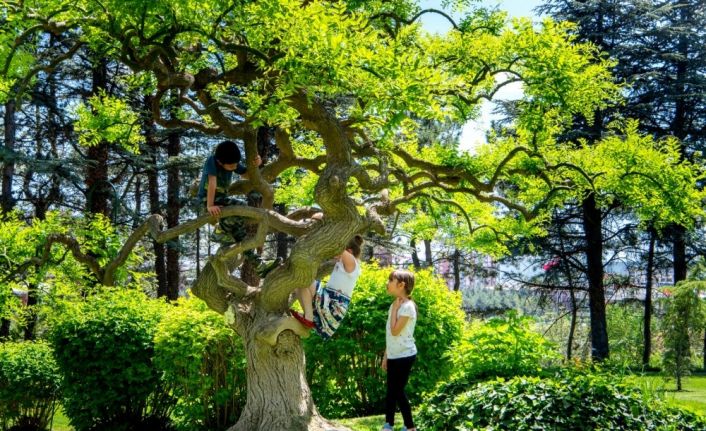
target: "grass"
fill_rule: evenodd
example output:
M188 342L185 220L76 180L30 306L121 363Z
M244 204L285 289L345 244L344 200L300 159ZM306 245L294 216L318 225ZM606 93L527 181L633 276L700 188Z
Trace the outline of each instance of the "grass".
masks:
M706 417L706 375L695 375L687 377L682 380L683 389L680 393L676 391L676 383L674 379L666 380L664 377L655 375L648 375L635 378L636 385L646 391L651 392L656 392L671 405L689 410Z
M68 419L61 408L59 408L54 416L53 420L53 424L51 430L54 431L73 431L73 429L70 425Z
M384 422L384 415L357 418L334 420L337 422L350 428L354 431L380 431ZM69 421L60 409L55 416L52 431L73 431L73 428L69 425ZM395 419L396 424L402 424L402 417L398 414Z
M335 420L337 422L352 429L354 431L380 431L385 421L384 415L379 415L375 416L372 416L356 418ZM398 413L395 417L395 428L398 429L403 423L402 416Z

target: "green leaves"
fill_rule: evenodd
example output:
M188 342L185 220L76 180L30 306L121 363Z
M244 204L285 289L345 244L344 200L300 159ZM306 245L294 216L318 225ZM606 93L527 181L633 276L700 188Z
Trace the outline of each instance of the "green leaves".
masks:
M76 108L77 120L74 127L79 137L79 143L87 147L99 145L103 141L120 145L124 149L134 154L139 153L139 145L144 142L139 125L139 115L130 108L126 101L102 93L90 98L89 103L90 107L82 104Z

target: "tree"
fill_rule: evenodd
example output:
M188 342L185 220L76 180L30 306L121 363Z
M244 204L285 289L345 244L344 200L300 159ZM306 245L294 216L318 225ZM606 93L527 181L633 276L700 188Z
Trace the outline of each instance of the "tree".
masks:
M691 341L695 334L703 330L705 318L704 307L699 295L704 289L704 281L684 281L671 288L666 312L663 322L663 327L665 342L665 350L663 358L664 369L675 378L678 392L682 390L682 377L688 375L692 367L691 358Z
M571 124L573 117L590 113L618 95L607 72L608 66L591 46L573 43L565 26L546 21L537 29L529 21L517 21L505 29L504 14L473 10L446 36L425 35L415 23L422 12L413 2L348 2L269 0L246 3L179 1L42 1L27 3L5 2L6 12L18 25L19 44L33 34L72 35L130 68L133 76L150 83L152 119L162 128L189 130L237 140L244 146L249 178L232 186L231 193L238 194L253 190L262 195L262 207L228 207L222 216L239 215L258 223L254 237L221 250L204 266L191 291L223 315L243 339L248 363L248 401L234 430L314 430L332 427L316 411L306 381L300 337L308 335L285 314L292 291L311 282L354 234L372 230L384 235L383 216L410 209L422 199L438 206L438 211L454 212L468 244L498 248L498 231L508 240L540 232L546 209L565 188L566 166L543 154L549 148L557 154L567 149L555 149L557 132ZM479 156L464 155L443 143L421 148L416 140L418 123L409 118L462 123L475 116L479 101L492 98L501 86L522 81L527 95L518 108L516 134L499 138ZM132 233L114 259L108 262L91 258L67 237L55 237L84 261L97 281L112 286L115 272L147 231L161 244L213 220L206 215L161 232L158 216L151 216ZM243 250L261 247L269 232L284 232L297 238L284 264L270 273L261 284L250 284L230 271L241 265ZM105 120L86 130L99 138L119 134L122 145L130 144L132 112L122 100L107 96L96 102L96 117ZM259 126L275 127L274 139L280 156L259 170L254 164ZM325 216L321 222L305 219L315 210L301 206L305 202L316 203ZM167 97L177 92L174 115L164 115ZM276 201L295 207L285 217L272 210ZM12 75L4 75L5 85L14 84Z

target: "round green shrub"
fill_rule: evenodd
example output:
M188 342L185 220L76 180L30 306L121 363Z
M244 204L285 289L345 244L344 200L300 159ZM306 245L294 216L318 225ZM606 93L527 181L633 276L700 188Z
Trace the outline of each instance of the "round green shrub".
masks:
M455 344L450 353L454 369L454 377L462 381L477 381L491 379L498 377L531 376L541 375L560 361L561 357L554 345L533 329L533 320L528 317L520 316L515 312L511 312L503 317L491 319L485 322L479 321L473 322L464 332L462 339Z
M458 390L459 381L441 386L435 395L421 406L416 419L420 429L432 429L436 431L505 430L527 431L532 430L556 430L591 431L595 430L694 431L706 429L706 421L691 413L664 406L656 400L647 399L638 389L609 381L608 377L593 375L571 375L557 378L516 377L508 381L501 379L469 385L465 390Z
M159 324L155 336L155 351L154 364L159 371L164 388L177 400L171 416L177 429L186 431L207 430L221 430L233 424L239 416L246 399L246 362L241 341L227 325L221 315L209 310L203 301L196 299L190 300L180 299L175 307L171 308Z
M314 398L318 408L324 415L337 418L369 415L379 413L384 409L385 383L385 372L380 368L385 347L385 328L388 311L393 299L387 294L386 287L391 269L366 264L358 281L347 316L331 339L324 340L314 334L305 341L307 371ZM464 321L460 294L449 291L445 281L426 270L416 272L415 288L412 296L418 307L418 319L415 331L415 339L418 350L418 360L413 369L407 391L412 403L420 402L423 393L432 390L439 382L448 378L452 371L450 359L444 354L461 337Z
M9 342L0 344L0 429L19 428L30 430L47 430L56 408L61 382L61 377L57 366L52 355L52 351L48 344L41 342Z
M63 407L73 427L78 431L98 429L105 430L136 429L147 421L155 421L148 416L159 413L148 402L153 394L159 391L159 376L152 363L154 353L153 338L157 325L167 306L163 301L154 300L137 291L108 289L90 296L83 302L64 303L55 315L51 316L49 338L53 346L55 357L64 378L63 393Z

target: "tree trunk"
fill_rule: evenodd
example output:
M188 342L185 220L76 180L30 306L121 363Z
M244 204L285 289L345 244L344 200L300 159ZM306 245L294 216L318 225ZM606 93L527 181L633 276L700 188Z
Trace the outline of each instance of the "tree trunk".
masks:
M460 251L455 248L453 256L453 266L454 284L454 288L453 288L456 292L460 290Z
M602 219L601 210L597 208L594 195L590 194L582 201L583 217L583 226L586 242L586 257L591 329L592 358L598 362L609 358L609 346L607 329L605 295L603 283L603 270L602 251L603 247L602 232Z
M643 328L643 339L644 343L643 348L643 356L642 360L643 364L643 368L649 367L651 352L651 319L653 311L652 302L652 296L653 280L656 233L651 227L649 230L650 235L647 261L646 276L645 294Z
M86 175L85 179L86 191L86 210L91 213L96 214L100 213L106 216L111 215L108 204L111 194L111 185L108 179L108 143L103 141L95 145L90 147L87 152ZM106 90L107 84L107 66L105 60L100 60L94 67L92 75L92 96L100 95L101 90Z
M10 324L11 324L10 320L6 319L0 319L0 343L9 339L10 331Z
M1 208L3 213L7 213L14 208L14 199L12 195L12 183L15 169L14 156L16 137L16 120L15 116L16 110L16 100L11 97L5 104L4 117L4 136L5 158L3 164Z
M161 210L158 172L157 168L158 164L158 153L159 149L154 134L154 124L151 118L147 117L144 124L145 142L147 148L151 153L151 166L147 169L148 189L148 195L151 214L162 214ZM165 250L163 244L153 240L153 245L155 256L155 270L157 281L157 289L158 295L165 295L167 290L167 279L165 261ZM151 103L150 96L145 96L145 109L149 111Z
M412 262L415 270L417 270L421 269L421 265L420 261L416 247L416 241L413 237L410 241L411 252Z
M673 228L673 280L674 284L686 279L687 275L686 246L686 230L683 226L675 225Z
M578 309L576 301L575 290L572 285L570 287L571 309L571 315L570 326L567 343L566 357L568 361L572 358L573 350L573 344L575 335L575 331L577 323L577 311Z
M280 334L277 343L274 347L258 340L256 336L258 324L247 324L244 320L257 321L249 316L238 316L244 331L240 331L244 336L244 347L247 359L247 380L248 392L246 404L237 423L227 431L266 431L277 430L300 431L349 431L347 428L330 423L320 416L314 404L307 380L304 353L300 337L289 331L285 331ZM268 318L263 315L262 319Z
M166 219L168 228L179 225L180 205L180 174L179 167L174 160L180 153L180 132L173 132L168 135L167 154L169 158L169 162L167 170L167 202ZM181 274L179 262L179 237L166 243L166 265L167 269L166 290L161 296L165 296L170 300L176 300L179 295L180 276Z
M429 268L433 268L433 263L431 247L431 240L426 239L424 240L425 254L425 267Z

